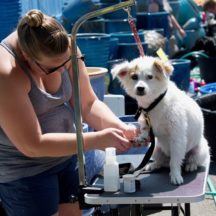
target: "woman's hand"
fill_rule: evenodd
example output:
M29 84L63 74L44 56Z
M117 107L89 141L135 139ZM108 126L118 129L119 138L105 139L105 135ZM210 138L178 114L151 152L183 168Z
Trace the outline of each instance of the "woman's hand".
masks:
M132 124L125 124L123 132L124 132L124 136L128 138L126 139L129 139L132 145L132 147L135 147L148 146L148 145L150 141L149 135L149 131L142 130L138 127Z
M186 35L186 33L184 29L180 28L179 30L179 34L182 35L180 36L184 38Z
M108 128L103 130L95 132L93 133L97 133L97 142L100 146L101 149L101 147L104 149L108 147L115 147L118 152L123 152L127 151L132 147L132 143L131 143L130 139L128 139L125 135L123 131L115 128Z
M124 135L127 139L131 140L135 140L133 139L138 136L139 132L139 127L138 129L135 125L131 124L125 124L123 128L122 127Z

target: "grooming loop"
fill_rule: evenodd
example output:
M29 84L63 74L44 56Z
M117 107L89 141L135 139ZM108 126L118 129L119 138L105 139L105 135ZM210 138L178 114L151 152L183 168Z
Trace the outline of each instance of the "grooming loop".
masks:
M148 113L144 113L144 116L146 124L150 129L151 125L150 118Z
M135 40L137 44L139 50L140 56L144 57L144 50L142 46L142 43L137 32L137 29L132 16L130 12L130 7L127 7L123 9L127 12L128 16L128 22L130 26L132 32Z

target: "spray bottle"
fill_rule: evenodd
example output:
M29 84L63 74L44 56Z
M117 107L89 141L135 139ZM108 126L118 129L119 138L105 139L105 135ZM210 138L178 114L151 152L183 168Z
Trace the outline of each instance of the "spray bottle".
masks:
M106 148L105 151L106 155L105 159L104 172L104 191L109 192L115 192L119 190L120 188L119 168L118 161L117 163L116 156L116 149L112 147L108 148Z

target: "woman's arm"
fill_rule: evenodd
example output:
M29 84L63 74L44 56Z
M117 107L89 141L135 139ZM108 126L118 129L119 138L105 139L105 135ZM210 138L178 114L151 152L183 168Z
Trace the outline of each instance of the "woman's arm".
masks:
M89 125L97 130L101 130L103 129L112 127L117 128L125 132L125 134L128 138L132 138L135 136L134 132L134 128L132 128L124 123L118 119L114 113L110 110L108 106L98 99L93 90L91 86L89 76L87 72L87 70L83 61L79 59L78 61L79 63L80 79L81 99L82 111L82 115L84 122L88 123ZM81 56L81 52L78 48L78 56Z
M31 157L54 156L62 156L71 155L76 153L76 134L72 133L52 133L42 134L41 128L34 110L28 95L30 88L30 83L28 77L19 69L13 70L9 64L4 65L1 60L0 69L0 125L3 130L10 140L18 150L27 156ZM112 128L101 131L92 133L84 133L83 137L86 150L91 149L103 149L109 146L116 147L120 151L126 151L131 145L129 141L123 137L122 131Z
M179 33L182 37L185 37L186 36L186 32L184 30L180 25L176 19L174 15L170 14L170 16L171 22L173 26Z
M31 103L28 97L28 92L15 84L11 78L0 76L0 124L2 128L11 141L16 147L20 151L27 156L31 157L54 156L62 156L71 155L76 153L76 134L72 133L52 133L42 134L40 126ZM106 130L92 133L84 133L85 150L94 149L103 149L109 146L115 147L120 151L126 151L131 145L129 141L123 137L122 132L116 129L111 128Z

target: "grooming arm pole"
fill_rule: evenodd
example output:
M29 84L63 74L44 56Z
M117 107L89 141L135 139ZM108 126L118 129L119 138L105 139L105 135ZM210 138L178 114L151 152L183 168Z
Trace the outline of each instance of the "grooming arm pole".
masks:
M135 0L128 0L115 5L114 5L91 12L79 18L74 25L71 32L71 42L72 50L71 57L73 72L73 91L74 99L75 121L76 128L77 144L77 148L79 167L79 176L80 186L84 186L86 182L85 181L84 157L83 140L82 130L81 109L80 94L79 75L79 71L77 55L76 35L80 27L83 23L89 19L105 14L116 11L123 8L128 7L135 4Z

